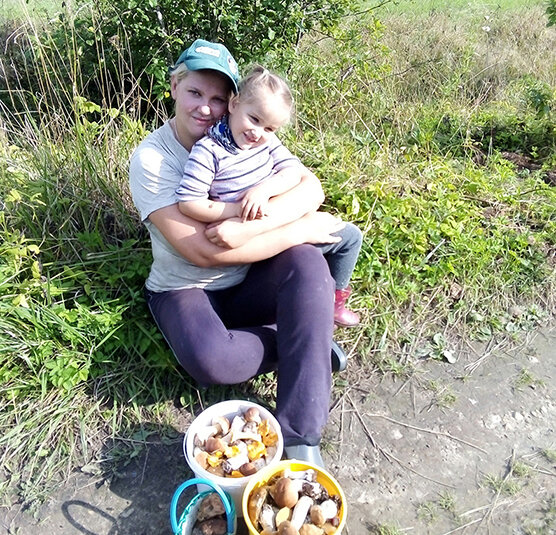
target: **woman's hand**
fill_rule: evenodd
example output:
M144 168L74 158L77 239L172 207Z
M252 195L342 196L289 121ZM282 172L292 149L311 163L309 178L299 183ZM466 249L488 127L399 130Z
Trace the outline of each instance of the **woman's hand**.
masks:
M345 227L345 222L329 213L325 212L311 212L296 222L300 227L301 232L305 232L305 243L318 244L336 243L341 241L341 237L331 235Z
M245 244L258 233L255 228L247 222L243 222L241 218L231 218L229 219L213 223L207 225L205 232L205 237L212 243L217 246L232 249L238 248Z

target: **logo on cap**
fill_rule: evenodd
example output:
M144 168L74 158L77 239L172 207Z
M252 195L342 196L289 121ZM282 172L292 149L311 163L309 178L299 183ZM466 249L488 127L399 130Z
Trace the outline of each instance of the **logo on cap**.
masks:
M201 53L209 55L216 57L220 57L220 51L216 49L204 46L200 46L195 49L195 52Z

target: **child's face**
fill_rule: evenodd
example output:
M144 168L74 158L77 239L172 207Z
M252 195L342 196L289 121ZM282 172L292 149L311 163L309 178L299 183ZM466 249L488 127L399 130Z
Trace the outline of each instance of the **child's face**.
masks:
M229 124L235 143L244 151L264 144L273 133L288 121L290 113L290 109L281 99L267 89L261 89L246 99L233 98L229 105Z

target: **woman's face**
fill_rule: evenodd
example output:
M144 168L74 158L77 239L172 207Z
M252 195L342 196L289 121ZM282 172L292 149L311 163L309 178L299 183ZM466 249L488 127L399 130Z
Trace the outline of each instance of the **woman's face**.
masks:
M175 123L179 141L188 149L205 134L206 129L213 124L226 112L230 93L230 83L226 76L216 71L205 70L203 71L191 71L182 79L178 82L174 77L171 82L171 94L175 101Z

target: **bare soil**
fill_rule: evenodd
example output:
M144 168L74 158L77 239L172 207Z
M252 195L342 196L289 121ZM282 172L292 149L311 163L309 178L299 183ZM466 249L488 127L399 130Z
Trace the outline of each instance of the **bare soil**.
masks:
M493 340L484 346L468 346L457 353L457 362L421 361L409 373L398 377L371 373L354 360L336 379L339 387L324 440L324 457L328 469L339 481L348 499L347 527L344 532L349 535L406 533L444 535L453 533L526 534L556 534L556 326L549 326L511 345ZM147 535L171 533L168 514L171 497L178 485L192 476L184 460L179 438L170 444L152 443L141 454L111 478L75 473L34 515L16 506L0 509L0 534L111 535ZM186 421L175 424L180 432ZM238 533L245 533L245 527L239 524Z

